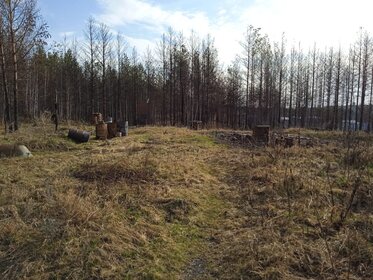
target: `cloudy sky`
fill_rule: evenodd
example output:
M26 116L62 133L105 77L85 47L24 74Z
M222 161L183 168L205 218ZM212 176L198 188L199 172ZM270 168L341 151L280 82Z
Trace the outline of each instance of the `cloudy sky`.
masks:
M88 18L92 16L125 35L131 46L136 46L141 53L149 46L153 46L160 38L161 34L166 31L169 26L178 31L183 31L186 36L194 29L201 37L209 33L215 38L215 44L219 51L220 60L226 64L230 62L240 50L239 42L243 36L245 28L249 25L262 28L262 32L268 34L271 40L281 40L282 33L285 32L288 44L296 44L300 41L303 47L308 49L315 41L320 48L327 46L346 47L355 39L360 27L364 27L366 31L373 33L373 21L371 17L373 9L373 0L227 0L73 0L56 1L52 0L39 0L39 5L43 16L49 25L53 40L60 41L65 37L81 39Z

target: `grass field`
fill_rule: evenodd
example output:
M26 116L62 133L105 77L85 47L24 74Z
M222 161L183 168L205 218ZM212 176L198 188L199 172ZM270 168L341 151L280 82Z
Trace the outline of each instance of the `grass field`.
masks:
M17 143L26 145L33 154L32 158L24 159L14 158L0 159L0 279L330 279L373 279L373 136L365 134L346 136L339 132L299 131L304 135L326 140L311 147L240 147L215 139L211 132L168 127L147 127L130 130L130 136L107 141L92 140L86 144L76 144L67 139L67 124L56 134L51 125L24 125L20 132L0 137L0 143Z

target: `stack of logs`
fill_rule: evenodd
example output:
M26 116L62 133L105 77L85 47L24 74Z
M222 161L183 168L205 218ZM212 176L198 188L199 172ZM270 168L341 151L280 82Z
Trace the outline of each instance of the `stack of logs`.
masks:
M299 135L285 134L274 133L270 133L270 125L257 125L253 130L253 138L257 144L262 144L267 145L271 143L275 145L281 145L287 148L291 147L296 145L304 147L312 147L317 141L315 139Z
M219 131L214 133L214 136L219 140L226 142L230 144L243 146L246 147L250 147L254 146L254 140L251 134L247 133L240 132L226 131Z

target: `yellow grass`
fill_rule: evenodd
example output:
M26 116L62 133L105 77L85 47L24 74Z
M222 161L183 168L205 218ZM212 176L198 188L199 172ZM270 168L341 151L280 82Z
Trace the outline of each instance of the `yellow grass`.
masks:
M342 134L302 131L306 135L331 140L326 144L321 144L311 148L295 147L288 149L277 147L242 148L218 141L207 131L197 132L181 128L163 127L149 127L130 130L130 136L102 142L93 140L86 144L76 144L67 139L67 124L56 134L51 125L44 124L39 126L25 125L20 132L0 137L0 143L15 143L27 145L34 156L28 159L0 159L0 279L7 279L295 279L369 279L373 273L373 207L372 186L373 164L372 137L365 135L358 136L365 141L359 147L354 142L348 150ZM346 208L356 183L359 187L346 220L339 226L340 215ZM83 128L94 131L91 127L77 125Z

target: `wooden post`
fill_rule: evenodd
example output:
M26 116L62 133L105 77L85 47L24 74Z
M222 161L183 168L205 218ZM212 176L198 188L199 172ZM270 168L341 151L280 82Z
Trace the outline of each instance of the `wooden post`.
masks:
M55 113L52 115L51 119L52 121L55 125L55 131L59 130L58 129L59 122L58 115L58 103L55 103Z
M123 136L128 136L128 121L125 121L125 135Z

